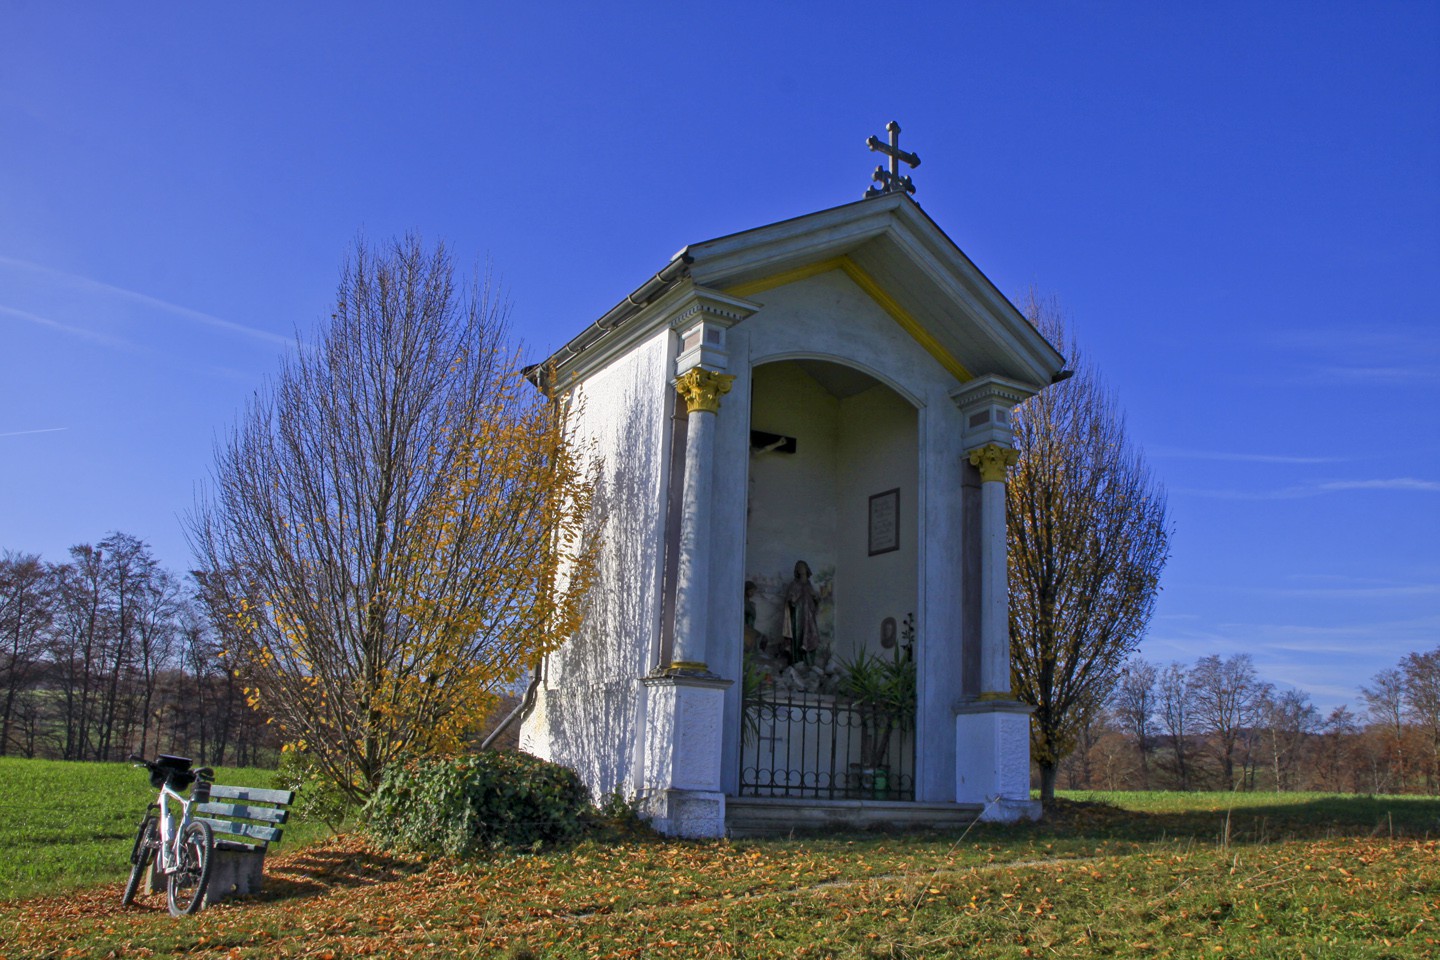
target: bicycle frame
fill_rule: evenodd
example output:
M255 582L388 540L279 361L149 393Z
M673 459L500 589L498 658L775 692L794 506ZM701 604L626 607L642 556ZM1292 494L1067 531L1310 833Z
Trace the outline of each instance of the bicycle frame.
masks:
M163 875L172 872L179 863L179 838L191 820L192 801L174 790L167 781L162 786L156 802L150 805L150 809L156 809L160 832L160 840L156 854L156 872ZM180 805L181 813L177 824L170 799Z

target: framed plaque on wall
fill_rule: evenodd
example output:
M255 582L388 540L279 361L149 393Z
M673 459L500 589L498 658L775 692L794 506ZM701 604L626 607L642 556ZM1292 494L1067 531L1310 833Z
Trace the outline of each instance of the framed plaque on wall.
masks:
M899 487L869 496L869 555L873 556L898 550L900 546L899 539Z

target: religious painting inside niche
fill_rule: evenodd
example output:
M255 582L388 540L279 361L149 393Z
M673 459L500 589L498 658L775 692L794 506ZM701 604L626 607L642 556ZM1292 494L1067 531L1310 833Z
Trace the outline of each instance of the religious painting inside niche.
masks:
M896 551L900 548L899 535L899 487L869 497L869 542L868 552L870 556Z

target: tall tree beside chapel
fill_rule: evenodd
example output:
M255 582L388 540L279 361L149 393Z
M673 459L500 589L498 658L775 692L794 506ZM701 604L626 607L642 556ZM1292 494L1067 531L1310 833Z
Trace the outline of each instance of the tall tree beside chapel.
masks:
M456 750L477 731L497 696L576 630L595 565L598 539L586 534L595 486L563 434L564 415L519 376L503 307L478 285L459 291L447 253L408 237L377 250L358 244L343 273L333 314L311 343L302 342L217 451L213 495L191 520L192 541L200 558L204 597L250 684L250 695L325 777L357 800L369 794L388 764L400 756Z
M1052 802L1058 765L1073 749L1086 716L1107 699L1127 658L1135 651L1152 614L1168 549L1166 497L1139 452L1127 439L1123 416L1094 368L1071 341L1057 307L1030 296L1025 313L1070 361L1073 377L1049 387L1016 409L1013 441L1019 457L1006 486L1010 560L1010 624L1015 695L1035 708L1031 728L1032 756L1040 768L1042 802Z

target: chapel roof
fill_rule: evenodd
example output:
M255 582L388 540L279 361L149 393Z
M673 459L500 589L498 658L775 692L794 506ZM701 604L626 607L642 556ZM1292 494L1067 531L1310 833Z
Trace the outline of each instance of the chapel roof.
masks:
M983 374L997 374L1041 389L1063 370L1064 359L911 197L893 192L685 246L660 271L530 372L538 381L540 369L553 370L563 379L582 375L665 321L664 304L694 287L762 310L766 291L835 269L844 273L874 299L962 383Z

